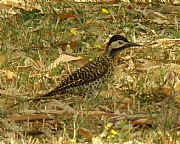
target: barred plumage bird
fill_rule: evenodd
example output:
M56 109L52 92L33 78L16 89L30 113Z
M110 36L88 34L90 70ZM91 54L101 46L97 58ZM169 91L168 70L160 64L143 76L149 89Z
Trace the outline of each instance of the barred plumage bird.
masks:
M105 51L104 54L96 58L92 61L83 66L75 71L71 74L62 80L58 86L53 90L40 97L35 98L35 102L37 100L44 99L52 97L56 95L67 94L86 95L91 93L101 88L108 80L108 79L112 77L114 69L114 60L118 53L126 48L134 46L141 46L141 45L134 43L130 42L124 37L120 35L115 35L110 38Z

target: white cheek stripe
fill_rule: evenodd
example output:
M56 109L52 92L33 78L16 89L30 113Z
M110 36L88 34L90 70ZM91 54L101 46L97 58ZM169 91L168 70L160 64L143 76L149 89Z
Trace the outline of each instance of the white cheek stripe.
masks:
M116 49L120 47L122 47L128 44L128 42L124 42L121 44L119 44L119 41L115 41L114 43L113 41L109 47L111 49Z

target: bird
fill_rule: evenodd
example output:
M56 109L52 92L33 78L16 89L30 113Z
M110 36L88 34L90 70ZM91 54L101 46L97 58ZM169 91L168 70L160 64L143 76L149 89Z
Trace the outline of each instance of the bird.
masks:
M54 88L54 89L43 95L35 98L33 101L37 101L37 100L53 98L58 95L68 94L81 95L89 95L100 90L103 85L107 84L108 80L112 78L114 71L114 61L116 57L119 53L125 49L130 47L141 46L140 44L134 43L129 41L128 39L121 35L113 35L108 42L104 53L98 57L76 70L66 77L59 82L58 86Z

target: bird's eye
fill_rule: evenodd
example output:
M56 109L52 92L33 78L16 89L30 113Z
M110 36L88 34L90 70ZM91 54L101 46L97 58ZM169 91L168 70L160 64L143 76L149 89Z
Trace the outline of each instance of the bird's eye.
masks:
M123 41L119 40L119 43L120 45L123 44Z

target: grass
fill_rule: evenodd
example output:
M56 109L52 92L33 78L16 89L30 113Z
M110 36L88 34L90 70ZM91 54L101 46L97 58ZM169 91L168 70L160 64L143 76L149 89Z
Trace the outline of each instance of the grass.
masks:
M149 5L129 3L121 3L113 5L110 3L105 4L89 3L69 3L65 1L48 3L39 2L42 12L36 10L28 11L14 8L18 13L14 15L1 11L0 29L1 33L0 40L1 44L0 55L0 75L1 79L0 83L1 93L1 102L0 136L1 143L83 143L87 142L96 143L122 143L126 142L143 143L167 143L178 144L179 138L179 103L178 98L179 92L175 86L179 81L179 39L180 35L179 28L177 24L179 20L178 11L164 13L155 5ZM56 86L61 79L79 66L72 62L64 63L49 71L43 71L43 68L47 66L57 59L62 52L72 55L81 56L88 60L93 59L97 56L102 53L105 42L109 39L109 35L121 34L138 43L144 44L141 49L130 49L122 52L117 59L117 63L114 81L109 83L101 92L98 96L90 97L68 96L62 99L36 103L24 102L27 97L34 97L46 92L50 89ZM6 108L18 101L22 103L10 110ZM13 76L2 70L8 70L14 74ZM102 13L102 8L108 11L107 13ZM175 39L173 40L165 40L164 38ZM174 64L176 69L170 64ZM165 7L162 4L160 8ZM159 13L153 13L154 10ZM9 91L13 91L10 95ZM29 118L25 117L29 114Z

